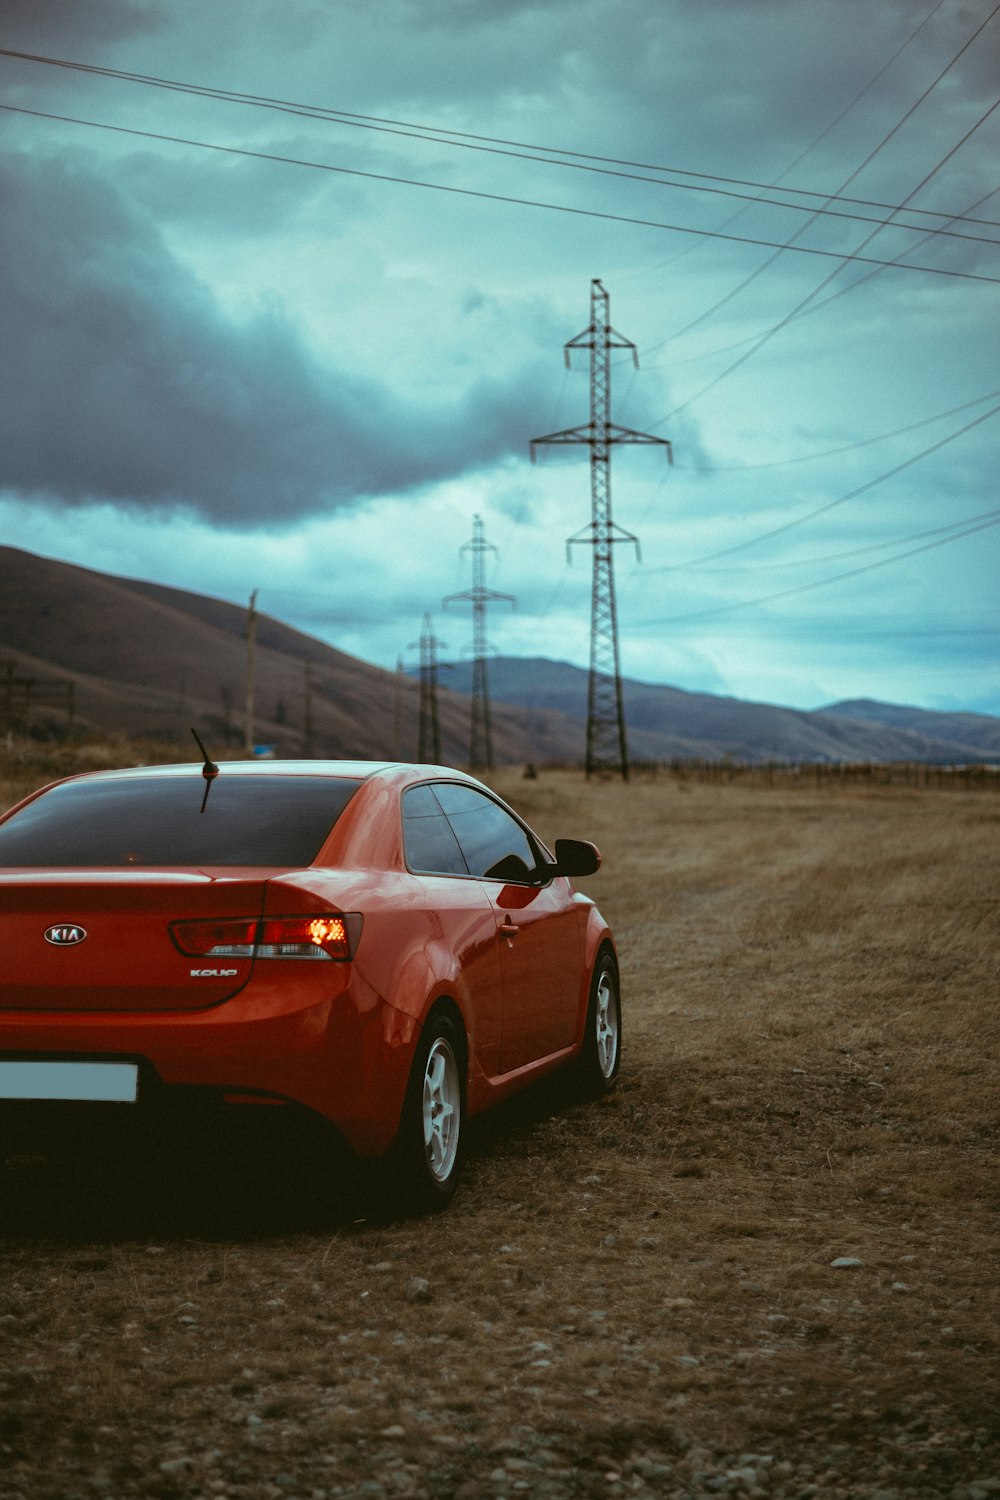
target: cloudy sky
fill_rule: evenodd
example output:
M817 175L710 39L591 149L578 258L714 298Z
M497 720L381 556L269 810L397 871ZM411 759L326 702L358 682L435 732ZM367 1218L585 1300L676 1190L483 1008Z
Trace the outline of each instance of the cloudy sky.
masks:
M0 541L85 566L245 601L366 659L393 668L431 610L447 656L469 648L470 612L440 601L472 584L467 543L478 513L493 545L486 584L518 601L490 612L489 638L500 653L588 662L592 555L564 542L591 519L587 448L549 447L530 465L529 440L589 420L587 356L565 369L562 346L588 325L593 277L608 290L613 326L638 347L639 370L618 350L611 370L614 420L672 441L673 468L660 447L615 450L613 518L643 545L615 549L622 669L632 677L808 708L851 696L1000 714L1000 505L996 484L1000 412L1000 7L987 0L214 0L6 0L0 8L0 126Z

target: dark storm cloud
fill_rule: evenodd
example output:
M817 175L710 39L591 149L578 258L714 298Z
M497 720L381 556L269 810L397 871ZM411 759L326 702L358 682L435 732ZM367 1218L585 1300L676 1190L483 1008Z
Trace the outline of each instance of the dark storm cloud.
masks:
M224 317L209 291L170 255L152 223L123 202L116 190L84 168L63 162L13 159L0 167L0 273L7 309L4 357L0 370L0 486L68 504L102 500L155 508L190 507L214 522L240 526L293 519L389 491L400 493L522 452L548 381L547 370L520 369L505 382L481 383L457 404L431 409L401 402L370 378L325 368L311 354L276 302L239 326Z
M3 45L28 51L58 42L63 49L80 42L115 42L136 34L157 29L160 25L159 6L144 0L101 0L97 3L87 3L83 0L2 0Z

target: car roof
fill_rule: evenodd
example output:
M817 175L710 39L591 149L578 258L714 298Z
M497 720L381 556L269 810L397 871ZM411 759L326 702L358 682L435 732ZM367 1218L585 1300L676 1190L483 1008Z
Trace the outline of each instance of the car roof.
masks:
M405 780L422 779L427 776L443 776L472 781L464 772L445 766L393 761L335 760L267 760L249 759L218 762L220 775L291 776L335 777L356 780L365 780L381 775ZM153 764L85 773L86 779L138 779L164 776L169 777L202 774L203 762L194 761L174 764Z

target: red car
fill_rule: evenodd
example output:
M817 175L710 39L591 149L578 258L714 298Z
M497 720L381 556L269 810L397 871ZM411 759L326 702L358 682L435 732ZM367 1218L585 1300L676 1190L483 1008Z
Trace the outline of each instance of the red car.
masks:
M592 900L574 889L571 878L595 872L601 859L593 844L559 839L553 854L510 808L472 777L441 767L358 762L248 762L217 765L148 766L71 777L34 793L0 818L0 1100L86 1100L141 1106L176 1085L196 1086L231 1104L283 1102L305 1106L332 1123L360 1157L387 1159L398 1183L426 1205L445 1202L454 1190L464 1121L551 1071L572 1064L592 1093L612 1087L619 1068L620 1010L618 970L612 934Z

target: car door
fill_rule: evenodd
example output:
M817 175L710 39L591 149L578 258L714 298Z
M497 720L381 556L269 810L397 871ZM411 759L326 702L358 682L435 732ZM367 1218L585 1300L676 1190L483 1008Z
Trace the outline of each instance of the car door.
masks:
M509 1073L572 1045L575 1038L580 987L581 947L577 912L568 881L558 876L541 885L490 879L485 872L506 856L518 855L530 870L538 863L539 849L531 835L506 809L485 793L463 783L436 783L433 790L446 815L471 874L478 877L494 908L500 956L502 991L501 1074Z
M419 884L418 903L429 918L435 941L455 963L453 997L464 1002L474 1066L489 1078L499 1074L502 1025L502 978L492 907L479 881L473 878L450 825L429 785L421 784L405 790L402 800L404 850L407 867ZM449 959L438 954L438 967Z

